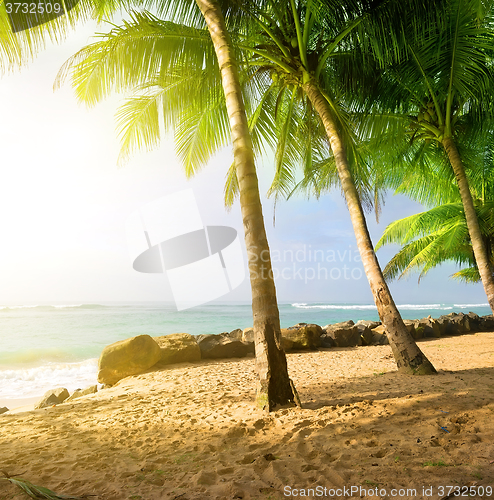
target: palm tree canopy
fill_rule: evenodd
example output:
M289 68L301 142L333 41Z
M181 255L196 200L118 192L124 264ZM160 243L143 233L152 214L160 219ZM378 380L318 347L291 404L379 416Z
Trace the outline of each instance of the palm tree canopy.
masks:
M276 173L270 192L287 196L292 192L296 182L296 167L305 166L305 188L317 194L337 184L337 177L324 132L300 87L308 73L317 75L326 89L340 89L342 85L335 75L348 75L351 64L355 72L361 67L348 52L361 44L362 28L376 31L376 20L386 12L377 4L350 0L342 10L340 2L292 1L288 10L276 2L266 0L262 2L228 2L229 23L235 23L234 38L244 86L243 90L256 154L262 153L265 145L275 150ZM99 41L85 48L69 60L59 75L58 85L71 71L78 98L91 106L113 91L131 91L132 95L118 113L117 120L122 143L121 160L140 148L152 148L158 145L163 134L174 129L177 151L189 175L193 173L230 139L218 72L207 70L215 56L203 24L190 2L186 2L179 12L175 8L158 9L159 13L189 23L189 27L164 21L146 12L132 13L131 20L114 29ZM342 92L326 92L347 142L352 166L364 204L369 207L376 201L375 176L371 176L356 144L352 125L344 110ZM226 200L230 205L236 194L236 182L231 168L227 177ZM388 49L398 51L399 42L392 37L387 37L394 45ZM145 7L157 7L150 1L140 4ZM193 81L195 92L189 91Z
M402 245L402 249L393 256L383 271L386 279L402 278L407 276L414 271L419 272L419 280L432 269L448 261L464 267L451 276L467 282L480 282L480 275L475 262L462 204L458 202L438 206L429 210L391 223L387 228L376 246L376 250L387 244L395 243ZM478 207L476 211L490 260L494 264L494 202L490 201Z
M376 250L387 244L398 244L403 246L385 267L384 274L387 279L402 278L415 271L419 272L419 280L430 270L448 261L453 262L462 267L453 277L468 282L478 282L480 277L473 253L463 207L451 170L444 169L442 164L438 169L431 168L423 170L417 169L407 177L399 187L398 192L411 193L415 200L427 200L431 209L393 222L387 227L376 246ZM494 160L494 147L491 133L482 140L479 136L464 152L464 156L469 159L468 178L483 238L490 260L494 265L494 171L492 167ZM433 194L428 197L422 191L428 191ZM442 193L441 197L434 193Z

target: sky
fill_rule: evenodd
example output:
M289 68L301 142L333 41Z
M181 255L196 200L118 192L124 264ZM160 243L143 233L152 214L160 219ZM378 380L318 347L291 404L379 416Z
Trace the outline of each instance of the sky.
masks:
M164 141L158 150L136 154L125 166L117 167L119 144L115 129L114 113L125 97L118 94L90 109L77 102L69 83L54 93L53 83L59 69L66 59L90 41L96 25L89 24L80 27L60 45L47 48L26 69L0 77L0 141L2 152L0 187L1 240L0 249L0 304L8 305L61 303L65 304L134 301L173 301L172 289L164 275L142 274L133 270L127 247L125 224L131 213L155 199L187 189L193 190L204 225L223 225L235 228L243 243L243 229L238 201L229 213L223 206L223 188L226 172L232 161L231 148L223 150L193 179L187 180L174 151L173 136ZM269 155L257 164L264 215L275 273L279 302L361 303L372 304L372 297L359 259L348 212L339 190L326 195L317 200L300 198L277 202L276 223L273 227L274 203L266 195L272 173L271 161ZM390 285L396 304L465 303L474 304L487 302L481 285L463 285L448 278L457 269L452 265L444 265L417 283L417 275ZM372 213L367 216L372 240L376 243L388 223L420 211L422 207L402 196L388 196L378 225ZM250 301L250 286L247 280L219 301ZM383 267L398 247L386 247L377 253Z

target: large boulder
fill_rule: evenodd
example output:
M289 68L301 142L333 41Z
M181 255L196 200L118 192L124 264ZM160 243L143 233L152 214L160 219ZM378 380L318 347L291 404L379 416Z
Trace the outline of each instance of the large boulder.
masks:
M453 312L446 315L442 315L437 321L443 335L460 335L465 333L470 332L470 324L469 317L463 313L458 314Z
M141 335L114 343L104 348L99 360L98 382L111 385L128 376L139 374L144 372L156 364L161 358L161 349L151 336L147 335Z
M254 342L244 342L240 340L231 339L227 334L219 334L215 335L211 334L206 335L200 335L196 338L201 352L201 357L205 359L234 358L239 358L248 356L254 354Z
M419 320L415 320L414 323L416 335L415 336L416 339L423 338L437 338L441 337L441 333L443 329L440 323L429 315L427 318L423 318Z
M5 407L0 407L0 415L9 411L9 408Z
M441 325L437 322L437 319L432 318L430 315L426 318L424 318L424 323L426 323L428 328L426 328L426 332L425 333L426 337L430 337L439 338L441 337L442 331Z
M334 343L337 347L350 347L362 345L361 332L351 319L350 321L327 325L323 329L325 334L333 339Z
M198 362L201 358L201 351L195 337L186 333L177 333L164 336L156 337L153 338L160 348L161 352L161 359L158 361L157 366L163 366L176 363L189 362Z
M59 404L65 401L69 396L69 391L65 388L58 388L47 391L39 401L35 404L34 408L39 409Z
M321 346L319 347L326 348L331 348L336 346L335 342L333 338L329 335L325 333L323 333L320 338Z
M322 328L318 325L314 324L299 323L297 325L281 330L283 348L287 351L294 350L308 350L315 349L321 345L321 341L320 337L323 332Z

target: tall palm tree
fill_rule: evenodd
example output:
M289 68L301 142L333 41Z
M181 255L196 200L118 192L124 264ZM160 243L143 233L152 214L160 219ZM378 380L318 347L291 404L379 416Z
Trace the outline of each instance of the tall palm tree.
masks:
M387 131L381 130L383 136L396 144L398 133L418 154L412 155L406 150L404 155L416 162L426 153L447 159L455 178L463 209L474 256L490 307L494 313L494 274L483 238L469 185L462 142L475 135L488 133L491 120L494 91L494 76L492 70L494 4L480 0L449 0L439 22L430 24L428 35L419 40L409 35L406 48L409 57L400 63L389 67L372 98L371 113L393 113L394 126L383 120Z
M177 129L179 153L190 175L210 158L209 152L218 144L213 140L202 150L187 147L198 142L188 126L195 122L194 131L212 137L215 124L220 123L225 139L229 132L233 143L234 165L231 171L239 190L252 291L252 301L256 350L256 364L259 375L257 402L260 407L269 410L279 405L292 404L296 401L295 389L288 375L286 357L281 344L281 330L269 250L263 220L252 142L246 117L234 54L218 2L214 0L197 1L207 26L207 31L162 21L147 13L133 14L132 21L114 29L104 40L84 48L63 66L57 84L64 80L70 69L78 98L91 106L115 89L120 90L137 89L144 94L144 98L131 99L132 121L138 128L132 127L123 133L124 156L143 143L156 144L160 138L160 112L155 104L160 100L165 127ZM184 113L187 102L195 100L194 115ZM129 106L122 108L121 116L124 120L129 117ZM190 89L200 81L204 84L192 93ZM204 90L208 90L208 99L204 98ZM217 92L222 83L224 92ZM196 111L206 105L200 114Z
M239 188L252 291L256 361L259 378L257 393L257 400L260 407L269 410L276 406L295 402L294 388L288 376L286 357L281 344L281 329L268 243L265 230L252 145L233 48L220 8L216 0L196 0L206 22L217 56L230 124L236 175Z
M324 128L347 204L364 268L380 318L388 333L388 337L399 370L411 374L434 374L435 369L415 343L403 322L385 281L371 242L360 198L350 166L348 153L349 149L353 158L357 156L355 145L351 139L352 131L347 119L335 75L334 66L342 61L351 67L352 61L348 54L357 42L361 43L375 27L376 18L386 12L379 7L368 6L355 2L347 2L347 10L339 9L339 2L326 2L327 11L321 12L315 2L290 0L288 8L275 2L267 2L263 9L253 11L255 29L250 29L243 39L239 37L239 47L251 53L252 57L247 62L248 66L256 65L260 71L269 72L277 83L290 89L294 99L306 100L304 105L318 116Z

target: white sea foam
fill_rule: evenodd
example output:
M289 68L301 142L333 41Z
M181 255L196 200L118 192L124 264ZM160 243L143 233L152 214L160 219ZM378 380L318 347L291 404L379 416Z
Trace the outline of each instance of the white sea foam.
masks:
M28 309L36 309L47 310L56 309L75 308L88 309L103 308L107 306L99 304L82 304L44 304L24 305L1 305L0 310L4 310L7 311L11 310Z
M454 307L457 308L468 308L485 307L489 307L489 304L487 303L483 303L481 304L454 304Z
M303 309L318 309L341 310L375 310L377 309L375 305L355 305L333 304L312 305L305 303L292 303L292 307ZM451 310L455 307L478 307L483 306L483 304L473 305L460 305L430 304L402 304L397 306L399 310Z
M332 304L316 305L311 305L304 303L293 303L292 307L303 309L324 309L347 310L375 310L377 306L373 305L336 305Z
M66 305L54 305L51 307L58 308L68 308L81 307L84 305L82 304L70 304Z
M0 399L19 399L40 396L45 392L50 389L62 386L66 388L71 392L78 388L84 388L97 383L97 359L90 359L82 362L74 363L54 363L32 368L18 369L0 370Z
M13 305L7 306L3 305L5 306L0 306L0 310L19 309L32 308L36 308L41 306L37 305Z

